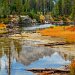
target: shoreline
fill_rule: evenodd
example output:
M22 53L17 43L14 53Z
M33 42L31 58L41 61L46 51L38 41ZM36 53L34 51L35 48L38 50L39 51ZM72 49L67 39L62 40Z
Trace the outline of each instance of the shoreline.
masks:
M37 47L41 46L45 47L49 47L53 49L58 52L65 53L69 56L69 55L73 55L75 58L75 49L74 51L75 47L75 43L66 43L64 39L55 37L43 36L37 33L33 33L31 34L29 33L25 34L27 33L22 33L23 36L20 37L19 35L19 38L17 34L14 38L14 35L13 37L9 37L13 39L18 39L24 41L28 41L33 42L32 45L33 46L39 46Z

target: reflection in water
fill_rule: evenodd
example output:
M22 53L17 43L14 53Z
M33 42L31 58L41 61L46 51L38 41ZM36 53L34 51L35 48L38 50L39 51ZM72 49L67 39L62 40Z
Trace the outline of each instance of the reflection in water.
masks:
M22 51L20 52L20 56L22 63L26 64L24 65L29 65L30 63L35 61L38 60L38 59L44 57L42 56L46 56L50 55L54 52L50 47L36 46L30 46L22 45Z
M4 65L0 67L5 67L1 70L0 71L0 75L9 75L6 73L8 73L8 69L7 71L6 69L6 66L9 66L5 64L8 64L9 61L7 61L9 60L4 58L7 56L7 58L8 58L9 54L9 50L10 51L11 61L11 67L10 65L11 69L10 74L13 75L33 75L33 73L25 71L26 68L31 68L29 67L34 68L32 67L37 68L35 67L47 68L53 66L51 67L55 66L58 67L61 65L55 65L57 64L52 65L50 64L51 60L50 61L51 57L49 57L51 54L55 52L52 48L48 47L40 46L35 46L33 45L34 43L35 42L35 45L37 43L41 43L36 41L27 41L26 39L26 41L20 40L14 40L6 38L5 40L5 38L1 38L0 41L0 59L1 57L0 61L2 58L2 62L0 63L4 63L0 65ZM58 55L56 56L59 56L59 60L60 59L62 58ZM54 59L53 56L52 59ZM63 58L62 60L64 61ZM57 59L56 57L55 59ZM6 61L7 63L5 63ZM45 61L45 65L44 63ZM38 66L39 65L41 66Z
M0 38L0 56L2 56L3 52L8 56L9 51L9 47L11 50L10 50L13 55L16 51L17 52L19 56L19 52L21 51L21 45L19 41L20 40L14 40L7 38Z
M0 71L0 75L33 75L33 73L25 71L26 67L22 64L17 61L16 60L17 59L18 61L19 56L18 58L19 54L20 50L21 52L21 46L20 41L16 40L6 39L5 41L5 38L1 38L0 41L1 42L0 45L1 50L0 51L0 64L1 62L0 67L1 67ZM10 54L10 63L9 62L9 52ZM9 67L9 63L10 65L10 67ZM6 68L11 68L9 69ZM9 70L10 70L10 74L9 71ZM15 59L15 58L16 58L16 59Z
M58 54L60 53L56 52L54 53L50 56L46 56L42 58L41 58L38 60L30 64L27 68L30 68L28 69L33 68L57 68L64 67L65 63L67 65L71 63L68 59L67 61L61 57L62 56Z
M11 64L11 75L33 75L33 73L25 71L26 67L26 66L16 61L16 59L14 59Z

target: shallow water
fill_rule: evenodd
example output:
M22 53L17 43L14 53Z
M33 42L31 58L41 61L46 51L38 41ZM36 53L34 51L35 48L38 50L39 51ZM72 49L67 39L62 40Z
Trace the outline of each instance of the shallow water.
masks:
M12 59L12 57L16 59L18 61L15 63L11 64L12 68L11 69L11 75L33 75L33 73L29 72L28 72L24 69L29 68L49 68L56 67L56 68L61 66L61 64L53 64L53 65L49 63L51 61L49 61L51 54L52 54L56 51L50 47L40 46L34 46L34 44L41 43L40 41L34 41L26 40L24 41L23 39L19 40L14 40L7 38L8 39L4 38L1 38L0 41L0 49L1 47L0 52L1 53L0 56L1 56L0 59L4 54L8 55L6 56L9 57L9 52L11 56ZM7 70L6 69L2 69L1 71L0 69L0 75L7 75ZM40 64L43 63L45 64ZM3 72L4 70L4 74Z
M51 24L44 24L42 25L37 25L30 27L25 27L24 30L35 30L40 29L47 28L53 25Z
M33 75L33 73L25 71L25 70L28 66L29 65L33 62L39 59L40 58L44 57L42 56L47 56L52 54L54 51L51 51L53 50L47 47L35 46L31 44L34 44L34 42L37 43L41 43L37 41L31 41L27 40L29 41L18 40L14 40L7 38L8 39L2 38L0 40L0 49L1 47L0 51L1 55L0 53L0 59L1 57L3 61L3 62L7 62L4 60L6 60L10 59L8 58L9 56L9 52L11 57L9 58L12 60L12 63L13 61L16 62L13 60L12 59L13 58L17 59L17 63L14 63L12 64L11 62L11 72L10 70L11 74L12 75ZM2 70L0 70L0 75L7 75L8 73L7 69L6 68L2 68ZM7 56L2 58L3 57L2 56L6 55ZM6 59L7 57L8 59ZM6 67L5 65L4 67Z

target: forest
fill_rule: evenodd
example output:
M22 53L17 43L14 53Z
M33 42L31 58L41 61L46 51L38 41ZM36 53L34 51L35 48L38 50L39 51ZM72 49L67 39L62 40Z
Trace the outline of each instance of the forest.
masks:
M39 14L43 14L44 15L49 14L53 17L56 17L60 19L62 17L67 17L72 20L75 21L75 0L0 0L0 18L9 17L7 16L12 14L13 16L14 14L21 15L29 15L33 18L36 18Z

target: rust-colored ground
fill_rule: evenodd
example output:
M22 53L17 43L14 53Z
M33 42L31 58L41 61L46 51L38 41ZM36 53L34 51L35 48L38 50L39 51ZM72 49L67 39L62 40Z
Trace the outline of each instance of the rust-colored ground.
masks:
M75 42L75 26L57 26L49 28L45 29L36 31L42 34L40 35L46 36L59 37L65 38L67 42Z
M0 23L0 28L5 27L7 26L4 24Z

